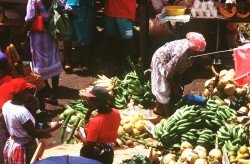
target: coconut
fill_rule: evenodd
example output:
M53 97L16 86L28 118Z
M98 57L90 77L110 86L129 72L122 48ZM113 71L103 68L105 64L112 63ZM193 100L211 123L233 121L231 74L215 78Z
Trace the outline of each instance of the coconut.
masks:
M227 70L221 70L219 74L219 76L220 78L226 75L228 72Z
M209 163L205 160L207 159L205 159L200 158L196 160L194 164L206 164Z
M209 153L209 157L214 160L216 159L220 161L222 158L222 154L221 150L217 149L212 149Z
M247 99L250 103L250 94L247 95Z
M219 96L219 98L221 94L217 88L214 88L213 93L215 96Z
M165 155L163 158L163 163L169 163L171 161L176 161L176 155L174 154L168 153L170 154Z
M245 146L241 146L238 151L242 154L249 153L248 149L249 148Z
M206 159L207 155L205 151L201 150L196 150L194 151L198 154L199 158Z
M188 148L193 149L193 147L189 142L185 141L181 144L180 150L183 152L186 148L187 149Z
M236 94L239 96L246 94L246 91L248 91L244 88L236 88Z
M209 89L206 88L203 93L203 96L207 97L211 94L210 93Z
M229 96L234 95L235 91L236 93L236 88L234 84L227 84L224 89L224 93Z
M198 145L197 145L194 150L196 151L200 150L206 153L207 155L207 151L205 147Z
M182 153L180 158L181 158L182 161L188 161L188 157L193 155L194 153L192 149L188 148L186 148Z
M249 111L249 109L247 107L243 106L241 108L240 106L239 112L242 114L247 115Z
M206 89L207 88L214 85L215 81L211 79L210 79L206 81L205 81L204 85Z
M223 89L228 83L229 82L224 79L220 79L218 82L217 87L219 89Z
M131 124L130 123L126 123L123 127L123 130L127 133L131 133L133 130L133 128Z

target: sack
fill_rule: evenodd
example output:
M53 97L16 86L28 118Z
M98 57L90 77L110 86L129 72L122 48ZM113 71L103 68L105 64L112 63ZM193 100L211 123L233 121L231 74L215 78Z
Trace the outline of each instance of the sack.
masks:
M36 32L40 32L44 31L45 28L43 23L43 19L39 12L38 13L38 9L37 0L35 2L36 15L33 21L31 26L30 31Z
M68 16L66 10L63 9L60 5L58 1L59 0L56 0L53 4L53 12L51 18L49 22L49 32L54 39L57 40L61 41L66 40L69 38L71 34L71 30L70 21Z

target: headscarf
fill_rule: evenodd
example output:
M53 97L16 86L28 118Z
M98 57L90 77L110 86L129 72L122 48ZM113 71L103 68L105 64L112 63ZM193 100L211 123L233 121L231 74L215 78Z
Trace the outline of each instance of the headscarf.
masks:
M186 34L186 38L189 42L190 46L190 49L196 52L200 52L204 51L206 47L206 43L205 39L202 34L194 32L190 32Z

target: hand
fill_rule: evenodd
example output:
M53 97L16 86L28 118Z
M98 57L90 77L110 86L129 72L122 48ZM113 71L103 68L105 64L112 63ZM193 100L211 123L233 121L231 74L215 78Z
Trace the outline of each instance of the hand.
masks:
M77 139L81 139L82 135L82 134L79 128L77 128L74 134L74 135Z
M61 123L57 121L58 122L51 122L50 125L53 130L56 130L60 128L62 124L63 123Z

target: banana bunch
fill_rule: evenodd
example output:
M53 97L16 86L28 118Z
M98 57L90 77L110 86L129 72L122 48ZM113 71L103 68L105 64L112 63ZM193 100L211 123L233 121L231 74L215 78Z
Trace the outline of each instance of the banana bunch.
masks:
M114 106L118 108L123 108L127 106L127 100L133 99L135 102L136 103L141 105L144 107L150 107L155 104L155 99L151 91L151 85L150 81L144 82L142 83L139 78L136 72L135 71L131 71L125 76L124 80L121 81L119 86L114 89Z
M197 141L197 144L208 148L212 148L213 144L214 146L215 136L212 130L208 129L204 129L198 133L199 135L199 137Z
M193 126L195 125L195 121L198 116L198 112L194 110L197 107L194 105L190 106L186 105L187 106L182 107L176 111L174 115L173 115L165 121L161 122L157 124L152 137L156 138L160 139L160 140L164 146L169 146L173 145L177 143L180 143L181 139L184 139L186 134L187 135L190 133L194 133ZM194 134L190 138L192 140L197 140L197 137L196 139ZM182 134L184 134L184 137L182 138ZM187 137L186 137L186 138L190 139Z
M209 99L207 102L206 108L199 109L201 110L201 116L203 121L204 119L203 126L204 126L214 131L217 131L222 125L223 127L222 121L228 121L231 119L236 117L237 112L220 102L219 98L215 100ZM208 109L210 110L207 110Z
M196 129L191 129L187 132L182 134L181 137L181 142L182 144L185 140L186 141L192 144L192 145L196 144L197 141L199 136L198 134L198 130Z
M233 146L234 145L238 145L236 144L243 145L248 142L248 137L245 131L240 126L231 124L225 124L225 128L224 126L220 128L217 132L217 134L219 141L219 145L222 146L224 145L227 140L230 140Z
M82 96L83 96L84 93L89 92L93 89L94 85L93 87L92 85L84 89L79 90L79 95Z
M153 135L153 137L160 140L164 146L171 146L182 141L187 141L193 144L197 143L205 146L212 147L215 140L215 136L213 134L217 132L219 128L223 126L225 122L236 116L236 112L228 107L222 104L220 100L216 100L208 99L206 107L202 107L194 105L186 105L176 110L176 112L169 118L165 121L158 123L155 128Z
M113 92L114 92L113 99L114 97L113 104L114 106L119 109L123 109L127 107L127 100L125 96L126 96L126 92L125 91L123 95L123 89L120 87L116 88L115 88Z
M113 89L119 85L120 80L116 77L109 78L104 75L98 75L97 74L98 78L97 80L93 82L93 85L97 86L104 87L107 91L112 92Z
M92 83L93 84L88 87L84 89L82 89L79 91L79 95L82 96L84 92L85 93L88 92L92 90L94 86L99 86L104 88L108 91L110 95L113 95L113 89L117 87L118 86L120 82L119 78L115 77L109 78L104 75L97 75L98 77L98 79Z

